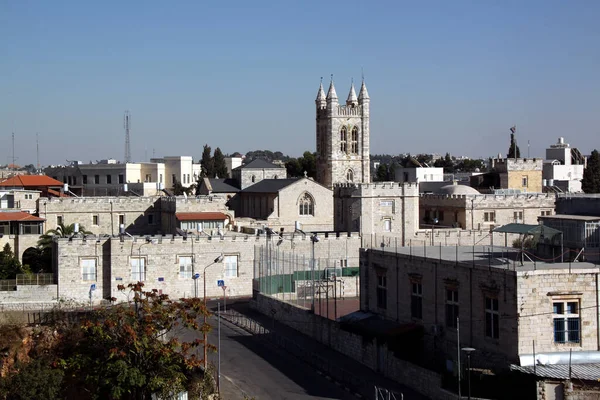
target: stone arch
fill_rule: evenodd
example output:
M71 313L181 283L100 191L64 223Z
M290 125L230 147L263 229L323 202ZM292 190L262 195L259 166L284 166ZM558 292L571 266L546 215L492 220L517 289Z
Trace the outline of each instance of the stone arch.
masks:
M351 183L354 182L354 171L352 169L348 169L346 172L346 178L347 182Z
M298 199L298 211L299 215L304 216L315 216L315 201L313 196L308 192L303 192Z

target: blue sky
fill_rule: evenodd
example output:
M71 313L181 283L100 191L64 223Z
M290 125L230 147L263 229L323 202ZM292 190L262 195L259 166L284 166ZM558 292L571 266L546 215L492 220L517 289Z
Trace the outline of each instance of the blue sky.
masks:
M122 160L124 153L123 111L129 109L132 115L132 156L136 160L163 155L191 155L199 159L204 143L228 152L267 149L297 156L306 150L314 151L314 101L321 75L326 82L333 73L339 97L345 100L352 77L359 82L363 67L371 99L371 153L433 152L486 157L508 151L510 127L516 123L522 155L527 155L527 141L531 141L531 156L543 156L545 148L560 136L586 153L600 146L600 23L600 1L384 1L162 2L0 0L0 165L11 157L11 132L15 131L17 164L36 163L35 136L39 132L41 164L64 163L66 159L87 161L111 157Z

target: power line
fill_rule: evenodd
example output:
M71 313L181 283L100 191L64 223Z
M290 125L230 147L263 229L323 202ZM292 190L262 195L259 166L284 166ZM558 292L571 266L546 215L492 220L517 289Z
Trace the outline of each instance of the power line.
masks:
M125 163L130 163L131 161L130 139L131 117L130 113L127 109L124 114L124 118L125 138Z

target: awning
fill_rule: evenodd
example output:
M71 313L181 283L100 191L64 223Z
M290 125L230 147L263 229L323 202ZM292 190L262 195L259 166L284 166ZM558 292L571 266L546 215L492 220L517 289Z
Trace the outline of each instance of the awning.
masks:
M511 223L502 226L493 230L493 232L532 235L540 236L549 238L553 237L562 233L561 231L544 225L533 225L525 224Z
M226 214L219 212L184 212L180 213L176 213L176 219L179 221L224 221L229 218Z

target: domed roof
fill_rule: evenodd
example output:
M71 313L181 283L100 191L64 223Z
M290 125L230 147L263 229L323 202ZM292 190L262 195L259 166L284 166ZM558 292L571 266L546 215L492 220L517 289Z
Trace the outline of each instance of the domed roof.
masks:
M439 191L440 194L451 195L472 195L481 194L477 190L469 186L465 185L453 184L452 184L441 187Z

